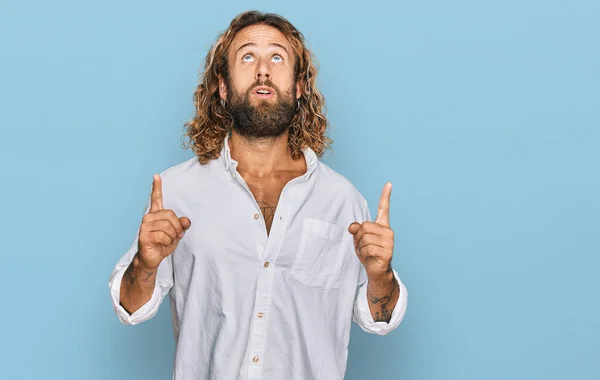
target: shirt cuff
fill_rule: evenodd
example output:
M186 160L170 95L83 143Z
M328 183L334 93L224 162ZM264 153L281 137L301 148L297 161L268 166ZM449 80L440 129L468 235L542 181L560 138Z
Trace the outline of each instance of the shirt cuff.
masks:
M130 315L120 304L120 291L122 279L127 267L125 267L115 273L109 283L113 307L120 321L125 324L134 325L152 318L158 311L161 301L161 288L157 280L151 298L141 307Z
M391 320L388 323L383 321L379 322L374 321L370 311L367 295L368 279L361 287L357 296L356 308L355 313L357 317L359 326L365 331L371 333L379 335L385 335L395 329L401 322L405 314L407 306L407 289L401 281L397 272L393 269L393 274L397 281L400 289L400 294L396 304L392 312Z

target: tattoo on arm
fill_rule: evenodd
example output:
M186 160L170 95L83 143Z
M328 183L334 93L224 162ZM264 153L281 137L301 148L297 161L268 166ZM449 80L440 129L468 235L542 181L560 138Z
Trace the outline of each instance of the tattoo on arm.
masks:
M125 272L124 275L124 277L129 284L131 285L136 282L135 281L136 279L135 270L132 262L128 267Z
M380 309L375 312L374 322L389 322L391 320L392 312L388 309L388 305L391 300L397 285L395 280L394 283L388 295L381 297L377 297L372 294L368 291L367 295L369 302L375 305L380 305Z
M144 283L148 283L152 281L151 279L156 271L143 271L139 268L135 268L133 261L132 261L124 273L123 280L128 286L125 287L125 292L124 297L131 303L132 291L134 285L138 280ZM125 308L121 299L120 305ZM131 313L127 309L126 310L130 315Z
M134 268L133 261L126 270L124 274L124 278L127 280L130 285L134 284L140 274L143 276L140 276L140 280L144 282L149 282L151 277L154 273L154 271L143 271L143 273L138 273L139 269Z
M143 280L146 282L148 282L150 277L155 273L152 271L146 271L145 274L146 274L146 278Z

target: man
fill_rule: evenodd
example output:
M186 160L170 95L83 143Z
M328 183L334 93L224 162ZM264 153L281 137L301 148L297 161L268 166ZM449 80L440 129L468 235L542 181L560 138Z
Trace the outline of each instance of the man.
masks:
M278 15L247 12L236 17L207 54L204 76L195 93L196 115L185 127L196 157L154 176L149 204L132 246L114 267L109 283L115 312L123 323L136 324L153 317L169 292L176 345L173 379L342 379L345 372L351 323L353 319L364 331L383 335L397 327L405 314L407 293L391 263L394 239L389 223L390 184L384 186L376 219L372 223L367 203L351 183L318 160L331 141L323 135L328 124L322 112L324 101L315 84L317 71L300 32Z

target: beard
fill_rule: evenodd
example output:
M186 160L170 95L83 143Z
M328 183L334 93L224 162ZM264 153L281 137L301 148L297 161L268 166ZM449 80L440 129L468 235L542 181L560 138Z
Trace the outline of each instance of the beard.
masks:
M228 93L232 95L226 105L226 109L232 117L233 121L233 129L241 135L250 139L267 139L279 137L287 131L296 112L296 106L293 94L293 90L296 86L295 82L288 91L282 92L269 80L251 85L245 93L241 94L235 91L227 79L226 83ZM275 104L265 99L258 99L258 104L254 105L250 103L252 89L260 85L270 86L275 92L276 98Z

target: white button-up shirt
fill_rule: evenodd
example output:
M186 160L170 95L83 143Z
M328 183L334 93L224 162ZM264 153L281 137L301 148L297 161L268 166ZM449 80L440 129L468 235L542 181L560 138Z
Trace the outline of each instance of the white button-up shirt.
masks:
M137 238L115 266L109 280L113 306L121 323L134 325L155 316L165 296L169 293L176 346L173 380L204 379L219 380L254 379L343 379L346 368L351 322L355 321L364 331L383 335L396 328L402 320L406 309L407 291L395 272L400 288L400 296L389 323L373 321L366 296L367 275L355 253L352 236L347 230L350 223L371 220L366 201L349 181L321 162L310 148L303 150L308 169L305 174L292 180L283 188L269 234L259 207L246 183L236 170L237 162L231 158L226 138L220 157L202 166L195 157L161 172L164 208L191 219L191 226L173 253L161 262L152 298L130 316L120 304L120 289L122 277L137 251Z

